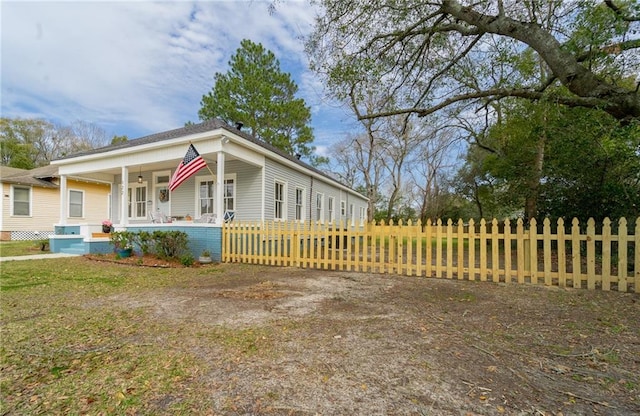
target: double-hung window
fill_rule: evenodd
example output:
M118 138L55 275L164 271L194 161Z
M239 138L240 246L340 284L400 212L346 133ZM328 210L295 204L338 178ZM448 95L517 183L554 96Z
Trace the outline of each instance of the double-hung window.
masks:
M142 219L146 218L147 214L147 189L146 184L139 184L130 184L128 190L128 217L132 219Z
M198 191L199 211L200 217L204 214L214 214L214 179L204 179L199 181Z
M274 218L282 220L286 219L285 214L285 183L277 181L275 182L274 197Z
M304 218L304 189L300 188L296 188L296 192L295 215L295 219L301 222Z
M316 198L316 219L319 221L324 221L324 203L323 205L324 199L324 194L320 193L317 193Z
M224 201L223 206L224 204L224 211L235 211L235 182L233 178L225 178L224 181L224 190L223 195Z
M366 207L360 207L360 225L364 225L366 223L367 219L367 211Z
M69 217L80 218L84 217L83 210L83 206L84 192L76 190L69 190Z
M17 216L31 216L31 187L26 187L12 186L12 215Z

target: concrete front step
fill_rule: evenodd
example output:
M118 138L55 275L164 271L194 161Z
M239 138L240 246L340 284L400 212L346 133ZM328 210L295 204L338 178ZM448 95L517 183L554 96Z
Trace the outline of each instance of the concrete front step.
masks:
M67 248L63 248L59 251L62 253L69 254L76 254L81 255L86 253L86 251L84 243L76 243L71 246Z

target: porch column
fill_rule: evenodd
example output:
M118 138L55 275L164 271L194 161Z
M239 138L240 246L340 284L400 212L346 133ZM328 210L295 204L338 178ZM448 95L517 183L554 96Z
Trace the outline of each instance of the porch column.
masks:
M60 191L59 224L62 225L66 225L67 221L67 200L68 196L67 187L67 179L66 175L60 175L60 182L59 187Z
M120 214L119 223L122 227L128 225L128 200L127 196L128 188L128 169L125 165L121 169L121 175L120 200Z
M221 151L217 153L216 180L216 209L217 215L216 224L223 224L224 208L224 183L225 161L225 154Z

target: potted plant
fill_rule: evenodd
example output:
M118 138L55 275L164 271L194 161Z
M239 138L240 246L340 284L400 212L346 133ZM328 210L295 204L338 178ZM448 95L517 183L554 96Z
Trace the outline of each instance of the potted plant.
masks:
M112 231L113 227L113 225L111 221L107 219L102 222L102 232L105 233L109 233Z
M205 249L206 250L203 250L198 260L200 264L207 264L212 262L212 259L209 251Z
M110 242L114 247L117 256L121 258L130 257L133 251L133 243L135 236L133 232L127 231L123 231L119 232L115 232L111 233L110 238Z

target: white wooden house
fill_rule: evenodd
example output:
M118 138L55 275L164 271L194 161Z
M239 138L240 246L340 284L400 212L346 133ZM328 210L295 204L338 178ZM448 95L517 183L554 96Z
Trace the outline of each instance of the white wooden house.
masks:
M210 243L221 235L220 228L226 216L232 216L235 221L260 220L289 220L364 224L367 217L367 199L359 193L311 166L248 134L219 120L212 120L128 141L123 143L72 155L52 162L60 171L60 205L67 205L67 177L80 177L110 183L111 190L106 209L116 229L178 228L188 231L192 240L198 242L191 245L194 252L202 248L220 252ZM194 174L173 191L169 191L169 183L175 170L184 157L191 143L206 162L206 166ZM61 215L58 222L57 235L68 236L69 232L82 234L88 240L101 228L98 222L85 231L68 229L67 218ZM68 248L66 244L52 243L52 250ZM208 236L202 238L203 228Z

